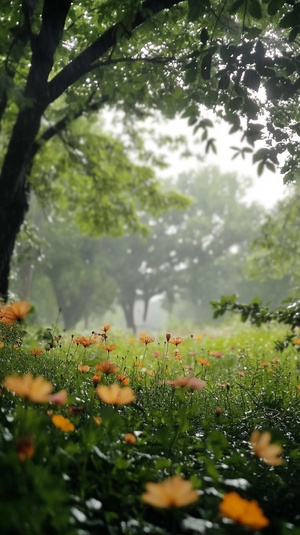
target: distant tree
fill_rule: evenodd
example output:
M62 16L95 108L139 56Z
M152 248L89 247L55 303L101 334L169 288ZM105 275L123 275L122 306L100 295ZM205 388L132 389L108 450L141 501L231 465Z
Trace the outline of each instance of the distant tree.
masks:
M258 236L253 243L248 261L247 271L250 277L254 279L263 281L268 278L275 280L277 285L285 282L285 298L290 294L295 298L300 296L300 249L299 240L300 218L300 193L299 186L290 186L290 192L288 196L276 204L270 213L264 220Z
M243 130L247 146L237 149L237 155L251 150L256 139L268 139L267 145L254 153L253 160L261 174L265 166L272 170L277 163L277 154L287 152L288 157L283 166L287 179L293 180L298 173L299 149L298 139L300 116L297 95L300 87L298 37L300 25L299 1L285 0L237 0L228 2L188 0L89 0L83 3L70 0L1 0L0 54L2 62L0 73L1 168L0 183L0 295L7 300L10 263L17 236L28 210L30 189L35 187L31 177L36 157L55 136L64 139L64 133L75 120L102 110L104 106L122 110L129 116L132 131L135 119L157 110L169 118L182 113L196 130L200 129L207 149L215 151L215 143L209 132L212 123L202 116L204 107L216 110L231 126L231 132ZM102 163L106 169L113 160L115 143L103 144L98 160L92 162L93 185L97 194L102 187ZM131 187L138 201L143 199L141 186ZM119 189L116 199L112 193L110 204L118 210ZM87 194L90 189L90 173L82 172L82 184L88 176ZM143 174L144 188L148 191L148 179ZM259 89L262 93L261 104L257 97ZM91 218L95 224L99 222L95 214ZM130 165L128 156L122 166ZM132 218L130 209L126 223Z
M48 306L48 314L44 313L49 323L49 318L57 317L59 312L62 318L65 329L73 329L79 321L84 321L87 327L89 317L97 315L101 315L112 307L116 294L116 286L109 272L109 266L99 247L99 240L83 235L72 222L65 219L54 218L51 223L36 205L31 221L25 240L19 239L16 251L14 264L15 268L15 275L12 285L13 291L23 299L33 300L39 318L39 312Z
M220 294L238 292L245 300L255 289L245 279L243 272L248 252L248 248L259 228L264 214L263 208L255 203L247 203L245 197L251 183L250 179L241 181L232 173L222 173L217 167L208 167L200 171L182 175L172 183L179 190L192 199L191 205L183 212L171 210L156 219L146 218L152 232L145 238L129 235L116 240L104 239L100 244L103 249L103 255L110 259L111 273L119 290L118 299L124 311L127 325L135 330L134 307L137 300L144 301L144 316L141 321L146 321L149 301L154 295L162 295L169 310L176 304L185 303L185 316L200 321L211 319L210 300L218 298Z

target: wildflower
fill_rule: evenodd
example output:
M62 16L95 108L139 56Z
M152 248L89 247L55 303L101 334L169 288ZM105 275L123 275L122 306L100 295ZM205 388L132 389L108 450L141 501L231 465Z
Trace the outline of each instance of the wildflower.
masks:
M118 376L117 374L117 379L125 386L129 385L129 378L127 377L123 374L119 374Z
M53 384L47 381L41 376L34 378L29 372L23 376L18 376L12 375L6 377L3 384L6 389L14 393L23 398L39 403L45 403L49 402L49 396L53 389Z
M111 328L110 324L105 324L107 325L101 326L98 328L106 333L107 331L111 329Z
M80 337L74 338L73 341L75 343L78 345L82 345L85 348L89 346L94 344L94 342L93 340L88 338L84 336L82 336Z
M108 352L110 352L116 349L116 345L115 344L112 344L108 345L102 345L101 347Z
M150 343L154 342L155 338L151 336L150 336L146 333L141 333L138 339L146 345L148 345Z
M210 362L208 360L204 359L203 360L202 358L198 360L199 363L204 366L208 367L210 366Z
M238 376L243 377L245 376L245 372L241 371L238 371L237 374Z
M295 345L300 345L300 338L296 338L292 340L292 343Z
M102 371L104 374L108 375L113 373L117 373L119 371L119 367L115 364L109 362L109 361L106 360L101 363L95 365L95 369L98 371Z
M153 356L158 357L160 356L160 352L156 350L155 350L152 352Z
M155 507L162 508L172 508L183 507L192 503L198 500L198 495L197 491L193 489L191 482L185 480L179 476L175 476L166 479L160 483L149 482L146 486L146 491L141 497L143 501Z
M195 339L193 340L201 341L203 337L201 336L203 335L197 335L193 337Z
M215 415L218 417L220 417L222 413L223 412L221 407L217 407L215 410Z
M263 511L256 500L246 500L240 497L238 493L234 492L231 492L224 495L223 500L219 505L219 510L222 516L233 520L238 523L249 527L254 530L259 530L269 525L269 520L264 515Z
M267 367L268 366L268 362L264 361L262 361L260 365L263 367Z
M15 302L5 306L2 309L0 313L0 321L4 323L11 324L22 321L25 318L32 307L32 305L26 301L22 301L20 302Z
M186 377L182 376L178 377L176 380L170 381L166 381L166 382L169 386L176 387L176 386L182 388L187 387L191 390L201 390L206 386L206 382L202 380L198 379L192 375L190 375Z
M78 364L77 368L79 372L84 373L86 373L90 371L90 366L86 365Z
M135 400L135 396L133 390L128 385L123 388L115 383L110 386L103 385L97 388L96 392L100 399L105 403L113 405L125 405L130 403Z
M23 462L28 459L32 457L35 451L34 443L32 437L27 437L18 441L16 445L17 454L20 461Z
M274 360L273 358L271 362L274 364L279 364L280 363L280 359L276 358L274 358Z
M54 403L58 405L63 405L67 402L68 394L66 390L64 389L60 390L60 391L49 396L48 401L52 403Z
M169 340L169 343L175 345L176 347L181 344L184 340L182 337L174 337Z
M73 414L80 414L84 412L85 410L85 406L83 405L69 405L67 409L68 413Z
M102 421L102 418L99 416L93 416L94 421L97 426L100 426Z
M137 440L135 435L132 433L127 433L125 434L124 435L124 439L126 443L131 444L135 444Z
M53 424L58 428L65 432L70 432L74 431L75 427L73 423L67 418L61 415L53 415L51 419Z
M277 456L282 452L282 447L277 444L271 444L271 434L267 431L261 433L257 430L254 430L250 437L250 446L253 452L262 460L267 464L275 466L283 464L283 459Z
M30 354L34 356L39 356L43 354L43 349L41 348L35 348L31 350L30 349Z
M166 341L169 342L171 337L171 334L170 333L166 333L165 337L166 335Z
M224 354L223 352L219 351L210 351L209 354L211 356L215 356L213 357L219 358L223 356Z
M4 342L0 341L0 349L4 347Z
M94 375L92 379L92 380L94 387L96 387L100 381L101 377L101 375L102 374L98 373Z

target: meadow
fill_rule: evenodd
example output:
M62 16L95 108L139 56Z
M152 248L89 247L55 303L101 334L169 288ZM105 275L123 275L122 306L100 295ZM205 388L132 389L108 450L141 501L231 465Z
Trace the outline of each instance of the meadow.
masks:
M261 532L274 535L300 535L300 342L296 331L291 344L279 353L274 342L285 334L285 328L275 323L258 328L247 324L236 323L195 330L182 327L171 333L139 333L135 338L109 325L98 326L90 333L60 333L57 327L45 330L26 327L27 305L16 303L3 308L0 324L0 534L45 535L139 535L143 533L153 535L184 534L232 535Z

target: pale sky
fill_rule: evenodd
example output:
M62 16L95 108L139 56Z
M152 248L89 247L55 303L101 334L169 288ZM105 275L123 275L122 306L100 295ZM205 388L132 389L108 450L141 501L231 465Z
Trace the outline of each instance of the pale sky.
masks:
M196 158L180 159L180 149L177 158L174 150L170 156L171 165L167 173L170 174L170 170L178 174L189 169L193 169L207 165L217 165L221 170L226 172L235 171L241 176L245 176L252 177L254 182L253 187L249 192L248 200L257 200L267 208L271 207L287 193L287 187L283 183L283 178L279 171L273 173L268 170L264 171L261 177L257 177L257 164L253 164L251 154L244 159L239 157L232 160L233 152L230 146L241 146L240 134L228 135L228 126L225 124L216 127L210 136L216 139L217 154L216 155L210 151L204 158L203 163L199 162ZM195 143L197 136L193 136L191 129L183 119L177 119L173 121L169 121L164 124L164 129L174 135L184 134L188 139L192 152L203 154L205 146L202 142ZM244 141L243 146L247 146Z

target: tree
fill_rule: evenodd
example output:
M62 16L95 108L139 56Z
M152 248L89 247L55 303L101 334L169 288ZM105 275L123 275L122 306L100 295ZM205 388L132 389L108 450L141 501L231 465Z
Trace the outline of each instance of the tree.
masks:
M288 196L276 204L272 210L264 220L258 236L252 245L247 268L248 275L255 279L264 281L268 278L275 280L277 285L285 280L285 298L289 293L293 294L293 299L299 295L300 281L300 268L299 257L300 253L299 244L299 236L300 216L299 201L300 197L299 186L290 187L290 191Z
M259 163L259 173L266 167L273 169L277 162L277 154L287 151L289 155L284 170L290 180L296 176L299 151L296 137L299 132L299 112L296 95L300 87L298 45L300 11L298 2L270 0L265 3L258 0L238 0L220 3L216 0L127 0L121 3L117 0L90 0L85 4L64 0L3 0L0 41L2 64L0 75L0 102L1 138L3 147L0 182L0 295L7 299L10 263L17 235L28 209L31 174L36 156L50 140L64 132L78 117L98 111L105 105L139 117L152 110L159 110L169 117L181 112L196 129L202 129L208 150L215 150L214 140L207 134L212 123L201 117L203 106L213 108L231 124L231 132L244 127L244 138L252 147L256 139L269 135L270 144L254 153L253 161ZM265 86L266 94L263 109L257 99L257 90ZM258 122L261 115L266 122Z
M15 251L14 260L14 267L15 275L11 285L15 293L22 299L27 299L34 303L39 318L45 317L45 322L49 324L50 318L58 318L58 311L62 317L65 330L73 329L80 320L84 320L86 326L92 314L102 314L112 307L116 294L116 286L110 274L110 267L106 257L102 255L99 245L100 240L83 235L73 223L62 217L55 217L49 222L35 200L30 214L30 218L22 232Z
M180 191L192 199L192 203L183 213L176 210L171 210L156 219L151 218L145 219L151 230L150 234L144 238L130 235L116 239L103 239L99 245L111 266L110 271L119 289L118 300L124 311L127 325L135 331L134 314L134 306L137 299L144 302L144 321L146 320L149 302L152 296L164 295L165 304L170 311L175 304L177 309L183 302L185 307L184 316L198 321L209 321L211 317L210 301L217 298L221 293L239 292L242 298L246 299L257 292L245 279L243 272L248 252L248 248L258 231L264 214L263 208L255 203L247 205L245 198L251 180L239 180L233 173L222 173L217 167L207 167L199 171L181 176L171 182ZM261 292L266 285L260 285Z

